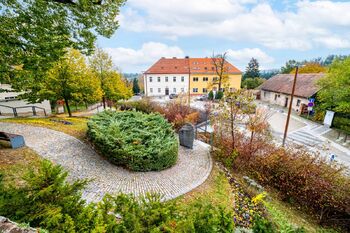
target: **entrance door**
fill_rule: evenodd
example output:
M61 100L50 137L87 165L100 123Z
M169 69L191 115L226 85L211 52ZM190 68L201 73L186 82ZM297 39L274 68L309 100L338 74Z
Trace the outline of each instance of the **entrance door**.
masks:
M288 107L288 100L289 100L287 96L285 99L285 103L284 107Z
M165 95L169 95L169 88L165 88Z

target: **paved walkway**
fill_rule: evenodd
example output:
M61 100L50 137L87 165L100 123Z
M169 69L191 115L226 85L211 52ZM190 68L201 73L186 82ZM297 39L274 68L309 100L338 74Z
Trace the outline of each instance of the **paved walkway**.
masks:
M132 172L112 164L94 152L89 146L75 138L64 133L45 128L19 124L4 123L0 122L0 129L7 132L24 135L26 145L43 157L63 166L70 174L70 179L82 179L84 178L93 179L88 186L82 196L89 202L99 201L107 193L132 193L136 195L143 195L148 192L156 192L163 195L163 200L167 200L172 199L188 192L195 188L204 182L210 174L212 167L212 161L209 154L209 146L196 140L193 151L182 147L179 148L179 156L177 164L171 168L160 172Z

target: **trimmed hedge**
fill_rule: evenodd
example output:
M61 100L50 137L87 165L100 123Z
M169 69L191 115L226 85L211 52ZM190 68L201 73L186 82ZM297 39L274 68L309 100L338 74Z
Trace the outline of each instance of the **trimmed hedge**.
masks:
M88 123L88 137L102 154L108 158L113 163L117 165L121 165L133 171L156 171L163 170L170 167L176 163L178 154L178 140L171 126L160 114L146 114L139 112L128 111L124 112L115 112L105 111L93 117Z

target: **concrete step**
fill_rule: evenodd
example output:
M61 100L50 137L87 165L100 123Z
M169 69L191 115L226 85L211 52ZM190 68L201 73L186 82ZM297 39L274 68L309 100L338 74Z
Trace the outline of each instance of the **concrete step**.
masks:
M310 134L298 132L295 132L291 134L287 137L290 139L305 145L312 146L317 146L315 145L319 144L324 142Z
M315 141L322 143L323 141L317 137L307 132L303 131L295 131L297 132L293 132L292 134L297 135L301 137L309 139Z

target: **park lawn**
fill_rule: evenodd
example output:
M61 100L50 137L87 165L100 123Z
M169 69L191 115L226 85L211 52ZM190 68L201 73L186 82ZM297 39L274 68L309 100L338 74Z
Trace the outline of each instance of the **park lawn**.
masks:
M222 171L215 165L214 165L211 173L207 180L203 184L186 194L175 199L178 205L186 206L194 202L199 199L204 202L210 203L214 205L220 205L224 207L231 207L234 200L234 197L231 191L231 187L227 179Z
M24 124L49 128L55 130L60 131L77 138L80 140L86 140L87 123L88 119L89 118L83 117L50 117L46 118L13 118L3 119L0 121L5 122ZM58 122L54 122L58 120L70 122L72 123L72 125L68 125Z
M34 169L39 166L42 159L39 155L32 150L26 147L18 149L12 149L6 144L1 142L0 147L0 172L3 176L3 180L5 185L11 184L15 186L20 186L22 182L22 178L25 173L30 169Z

